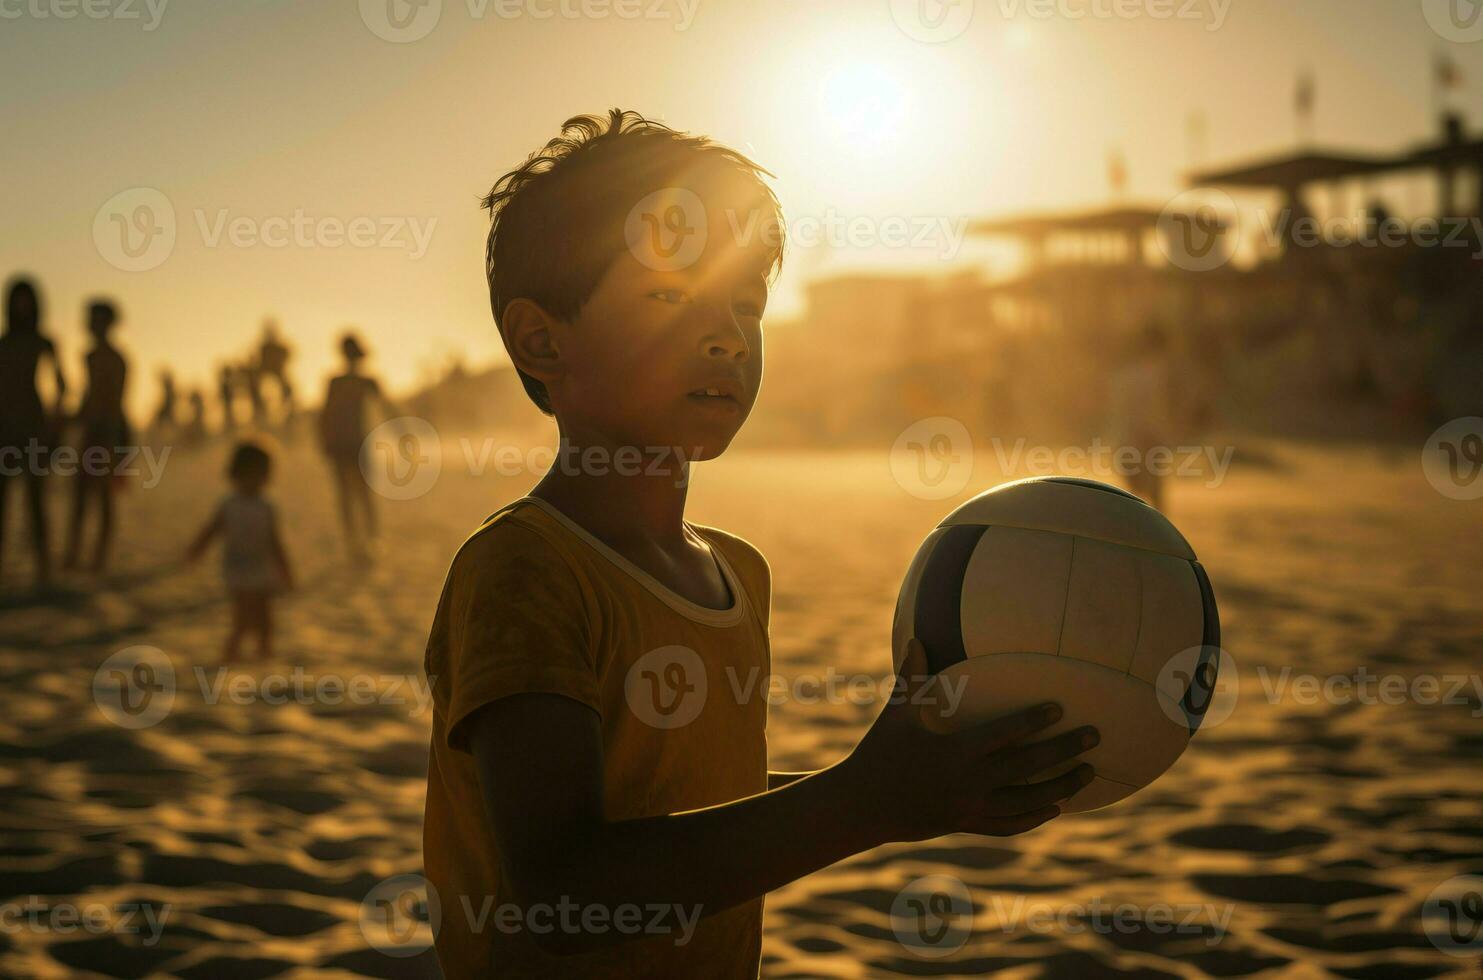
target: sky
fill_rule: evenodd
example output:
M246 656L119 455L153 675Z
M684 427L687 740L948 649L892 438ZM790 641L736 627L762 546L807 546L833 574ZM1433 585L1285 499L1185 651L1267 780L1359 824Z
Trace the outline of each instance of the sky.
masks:
M459 355L475 366L504 359L483 280L484 192L577 114L621 107L736 147L772 172L793 245L767 312L776 321L798 314L806 280L855 268L956 269L986 262L982 246L960 240L963 223L976 217L1109 201L1108 152L1116 147L1127 160L1127 198L1161 203L1179 192L1191 162L1219 163L1287 150L1297 138L1293 107L1296 75L1310 69L1317 83L1312 140L1324 146L1392 152L1434 133L1432 62L1443 51L1463 73L1451 103L1483 128L1483 25L1445 19L1448 0L955 0L463 0L318 0L314 1L0 0L0 276L24 271L38 278L69 377L80 379L83 304L96 294L115 298L124 314L117 340L133 361L129 406L138 414L156 402L155 373L168 363L187 386L206 383L222 359L244 356L271 315L294 343L293 380L313 403L335 364L335 338L352 326L370 343L375 371L404 392ZM1190 113L1203 116L1203 148L1192 158Z

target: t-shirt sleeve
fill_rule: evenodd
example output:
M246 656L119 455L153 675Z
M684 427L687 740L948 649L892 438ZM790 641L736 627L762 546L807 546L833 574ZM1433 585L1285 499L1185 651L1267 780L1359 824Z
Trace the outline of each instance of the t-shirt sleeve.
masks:
M596 632L582 585L557 548L531 528L504 520L467 542L455 560L450 574L441 665L431 660L429 666L446 674L433 682L434 693L444 693L448 747L468 753L467 719L482 706L517 693L550 693L569 697L602 714L593 639Z

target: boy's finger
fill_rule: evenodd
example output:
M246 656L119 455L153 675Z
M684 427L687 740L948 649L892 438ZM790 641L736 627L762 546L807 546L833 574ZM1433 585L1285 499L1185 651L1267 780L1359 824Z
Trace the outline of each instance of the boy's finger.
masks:
M1029 831L1060 815L1060 809L1056 805L1009 816L988 816L973 821L964 828L967 832L996 836L1012 836Z
M1041 808L1067 799L1090 783L1095 776L1095 769L1086 763L1066 773L1046 781L1021 786L1001 787L990 793L991 804L995 810L1013 814Z
M1026 779L1071 759L1095 746L1100 738L1094 727L1086 726L1037 743L1000 751L992 762L998 771L1012 780Z
M1001 750L1020 741L1060 720L1063 712L1057 703L1046 703L1018 711L953 733L950 737L979 756L985 756Z

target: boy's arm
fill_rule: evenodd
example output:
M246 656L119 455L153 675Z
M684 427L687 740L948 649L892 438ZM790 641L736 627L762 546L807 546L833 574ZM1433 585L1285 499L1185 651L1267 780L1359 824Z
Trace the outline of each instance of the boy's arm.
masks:
M481 787L501 855L520 907L574 903L578 908L601 907L611 915L620 906L677 908L686 920L710 915L882 842L857 816L863 802L850 797L850 782L831 768L780 790L705 809L624 821L606 821L603 805L601 718L587 706L558 694L511 695L482 708L469 719L469 746L477 761ZM642 936L607 930L571 934L556 930L531 937L552 953L574 953ZM442 896L443 902L462 909L463 897ZM483 896L468 898L475 908Z
M506 697L482 707L466 720L486 807L518 905L599 907L611 914L618 906L677 906L686 916L707 916L758 896L851 855L893 840L917 840L960 831L1000 835L1020 834L1059 814L1055 804L1091 781L1090 766L1082 766L1052 780L1026 784L1027 779L1084 751L1083 729L1029 746L1018 744L1060 717L1037 708L949 734L935 734L922 725L913 699L929 681L907 682L906 696L887 705L861 743L845 760L774 790L711 807L639 819L608 821L603 808L603 759L600 718L589 707L560 695L529 693ZM555 930L532 937L553 953L571 953L642 936L612 930L566 933ZM919 646L910 661L925 670L926 659ZM445 907L460 907L461 896L444 896Z

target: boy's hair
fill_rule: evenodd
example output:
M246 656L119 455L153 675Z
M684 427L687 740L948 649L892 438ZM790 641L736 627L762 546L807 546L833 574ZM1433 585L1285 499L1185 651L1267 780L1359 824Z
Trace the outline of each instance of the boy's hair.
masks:
M574 319L615 257L626 247L624 228L627 215L646 195L682 180L695 184L700 177L731 177L755 185L759 201L773 210L778 224L768 272L774 276L782 262L781 206L760 175L775 176L738 152L703 137L683 133L633 112L612 108L605 120L593 115L578 115L564 122L561 136L549 141L518 168L500 177L482 203L491 215L485 260L493 316L502 334L504 309L516 298L530 298L550 315L567 322ZM529 396L544 414L554 414L544 384L521 371L519 376Z
M270 449L263 441L252 439L245 439L238 442L234 448L227 470L228 478L235 479L252 475L267 476L271 470L272 456Z

